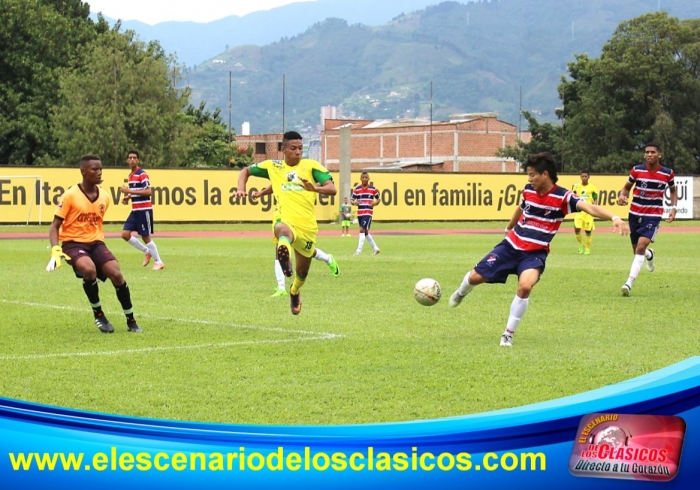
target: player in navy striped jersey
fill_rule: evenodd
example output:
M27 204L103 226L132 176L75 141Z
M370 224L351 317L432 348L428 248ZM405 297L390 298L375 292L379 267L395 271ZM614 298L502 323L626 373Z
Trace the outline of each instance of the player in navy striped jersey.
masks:
M645 147L645 163L633 167L627 181L619 194L617 203L622 206L627 205L630 191L635 187L629 213L630 236L634 257L628 278L621 288L622 296L628 296L646 258L646 266L651 273L654 269L654 250L648 247L654 240L662 218L664 194L667 186L670 190L671 204L671 210L666 221L671 222L675 220L677 209L677 191L674 180L675 174L673 170L660 164L662 153L658 144L649 142Z
M128 185L122 186L121 191L123 195L122 203L127 204L131 200L132 210L123 227L122 238L136 248L144 253L143 267L147 266L152 257L155 261L152 270L162 270L165 265L161 259L156 245L152 238L154 230L152 204L151 200L152 192L149 177L145 170L140 167L140 157L138 151L130 150L127 156L127 162L131 170L128 179ZM137 238L131 235L135 231L140 235L144 243L143 245Z
M362 251L365 240L366 239L373 248L373 255L379 254L380 250L373 238L369 232L371 226L373 215L373 210L380 202L379 193L375 187L369 183L369 175L366 171L361 173L361 184L353 189L351 200L351 204L358 207L357 217L360 229L359 236L358 245L354 255L360 255Z
M582 211L599 218L613 221L614 230L624 234L629 233L629 228L618 216L614 216L604 208L586 202L567 189L556 185L558 178L553 156L549 153L538 153L530 156L525 164L529 182L525 187L521 204L515 211L507 227L505 238L470 271L466 274L458 289L450 296L449 303L451 307L457 307L468 293L476 286L483 283L505 283L509 275L518 275L518 284L516 294L510 306L510 312L505 329L500 340L500 346L512 347L513 336L527 309L531 292L544 270L551 242L566 215L573 212Z

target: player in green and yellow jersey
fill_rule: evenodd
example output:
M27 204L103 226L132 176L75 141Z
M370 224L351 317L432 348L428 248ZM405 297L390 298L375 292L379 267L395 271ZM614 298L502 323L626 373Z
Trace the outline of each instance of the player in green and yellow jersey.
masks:
M294 250L296 275L290 290L291 312L297 316L301 310L300 290L307 278L312 259L316 250L316 238L318 227L315 215L315 204L316 194L336 196L337 191L329 172L315 160L302 159L303 144L301 135L293 130L283 134L282 150L284 155L284 160L267 160L243 169L239 174L238 187L235 196L239 198L247 195L246 184L250 175L269 179L273 193L278 203L279 216L274 226L274 234L278 241L277 256L285 276L293 277L291 257L292 248Z
M589 255L592 242L592 233L595 228L594 218L590 214L583 212L578 212L574 218L574 229L577 240L579 244L578 253ZM581 183L574 184L572 188L572 192L588 203L597 205L599 194L597 187L589 182L590 175L588 171L584 170L580 174ZM585 244L580 231L584 230L586 235Z

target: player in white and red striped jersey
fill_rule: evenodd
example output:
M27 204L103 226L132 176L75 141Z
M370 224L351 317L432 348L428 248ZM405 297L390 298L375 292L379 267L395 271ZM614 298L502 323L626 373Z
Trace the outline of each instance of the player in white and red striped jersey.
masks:
M586 202L572 192L555 184L558 179L554 157L549 153L538 153L530 156L525 164L529 182L525 187L521 204L515 211L506 229L506 237L470 271L465 276L458 289L450 296L449 303L451 307L457 307L468 293L476 286L483 283L505 283L509 275L518 275L518 284L516 294L511 304L510 311L505 330L500 339L500 346L512 347L513 336L528 307L530 294L545 268L545 264L550 248L550 243L557 232L565 216L570 213L582 211L599 218L613 221L614 231L618 231L622 234L629 232L629 228L618 216L614 216L604 208Z
M675 173L671 168L661 165L660 161L663 155L658 144L649 142L645 147L645 157L646 163L638 165L632 168L628 180L620 192L617 203L621 205L627 205L630 191L634 188L629 214L630 236L634 257L627 281L621 287L622 296L628 296L646 258L647 269L652 273L655 267L654 260L654 250L648 247L654 240L662 218L664 202L664 193L668 186L671 199L671 209L666 221L671 222L675 220L677 209L677 190L675 184Z
M361 177L361 185L356 186L352 191L351 204L358 207L357 217L360 230L358 240L358 245L354 255L361 255L365 240L366 239L373 248L373 255L379 254L380 250L370 233L374 207L381 203L379 192L369 181L369 176L368 172L362 172Z
M154 231L152 203L151 201L152 191L148 174L140 165L140 157L138 151L130 150L127 156L127 163L131 170L128 179L128 185L122 186L121 191L124 196L121 203L126 204L131 200L132 206L132 211L123 226L122 237L128 243L144 253L143 267L147 266L152 257L155 261L152 270L162 270L165 265L161 259L155 242L152 238ZM143 244L131 234L135 231L140 235L144 243Z

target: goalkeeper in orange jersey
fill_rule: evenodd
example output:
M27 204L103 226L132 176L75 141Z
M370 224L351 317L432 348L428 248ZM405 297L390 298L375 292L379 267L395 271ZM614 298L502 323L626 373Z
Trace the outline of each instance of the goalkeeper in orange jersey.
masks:
M61 259L69 261L77 277L83 279L83 288L93 310L95 324L102 333L113 333L114 329L102 310L97 279L104 281L109 277L116 290L116 294L126 317L127 331L137 333L142 332L134 317L129 288L120 270L118 262L104 242L103 219L111 201L108 193L98 186L102 181L102 164L100 158L94 154L81 157L80 170L83 178L82 182L71 187L64 193L49 229L49 238L52 249L51 257L45 269L49 272L61 267Z

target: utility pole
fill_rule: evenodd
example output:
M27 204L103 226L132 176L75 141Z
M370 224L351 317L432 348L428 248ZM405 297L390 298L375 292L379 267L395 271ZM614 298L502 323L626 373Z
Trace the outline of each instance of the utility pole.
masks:
M228 139L229 147L229 166L232 166L233 162L233 155L232 132L232 72L230 69L229 74L229 102L228 106L229 112L228 124L229 140Z
M433 80L430 83L430 165L432 165L433 147Z
M285 131L285 109L286 111L285 102L285 82L286 84L285 78L285 74L283 74L282 81L282 132L284 135Z

